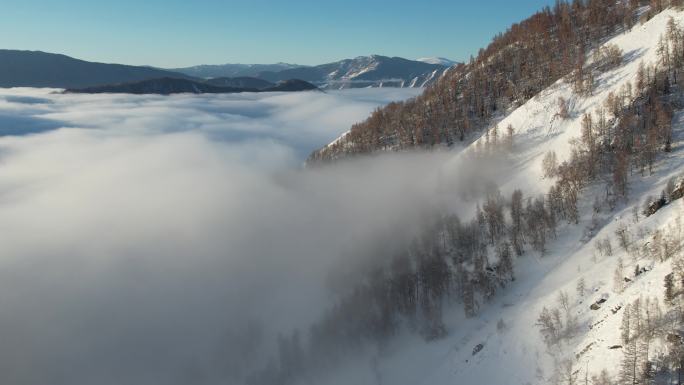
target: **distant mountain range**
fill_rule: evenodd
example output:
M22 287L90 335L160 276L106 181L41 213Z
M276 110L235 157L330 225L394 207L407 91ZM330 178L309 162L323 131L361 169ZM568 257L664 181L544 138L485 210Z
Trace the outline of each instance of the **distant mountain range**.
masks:
M275 64L234 64L212 65L199 65L190 67L174 69L169 69L169 71L178 72L191 76L206 79L210 78L229 77L233 78L246 77L258 77L257 75L263 72L277 72L293 68L304 67L300 65L283 63L277 63Z
M223 87L250 88L259 89L263 89L275 86L275 84L269 81L252 77L217 77L206 80L206 83L216 86Z
M211 66L207 65L173 69L174 71L193 76L220 77L247 76L274 82L290 79L301 79L312 83L322 88L331 89L371 87L422 87L436 80L450 67L458 63L442 58L425 58L417 60L409 60L404 58L375 55L370 55L314 66L302 66L281 63L270 65L254 65L230 64Z
M109 93L144 94L153 94L166 95L182 93L192 93L197 94L214 93L267 92L293 92L315 90L319 88L303 80L292 79L280 82L275 84L258 79L246 78L218 78L205 81L164 77L134 82L97 86L82 88L66 89L64 93L84 93L88 94ZM246 85L254 85L249 87Z
M441 58L428 58L413 60L375 55L365 56L314 66L303 66L285 63L269 64L241 64L205 65L169 70L144 66L136 66L90 62L63 55L36 51L0 50L0 87L45 87L69 89L73 91L77 89L154 89L155 85L172 90L181 89L190 83L177 82L172 84L168 79L184 79L197 84L198 89L208 93L211 87L261 90L270 89L300 89L314 86L324 89L334 89L372 87L423 87L440 78L454 62ZM295 82L295 78L305 82Z

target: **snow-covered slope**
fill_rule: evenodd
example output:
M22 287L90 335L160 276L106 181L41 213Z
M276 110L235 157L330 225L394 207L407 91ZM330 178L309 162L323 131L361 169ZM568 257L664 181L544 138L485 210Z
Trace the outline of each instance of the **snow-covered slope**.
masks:
M635 81L638 68L641 62L647 65L657 63L657 48L660 37L666 32L668 19L672 16L680 26L684 24L684 13L671 10L666 10L644 24L635 26L630 32L622 34L608 41L605 45L614 44L621 48L624 54L623 63L620 67L602 74L595 79L597 86L590 96L579 96L572 91L572 85L565 80L559 81L498 122L498 126L502 129L510 124L514 127L518 145L517 163L511 165L517 171L511 174L511 179L508 183L514 186L529 186L540 192L547 192L550 182L542 179L541 158L545 152L551 149L555 151L561 162L570 155L571 148L569 141L580 136L581 118L584 113L593 113L606 99L611 92L616 94L628 83ZM561 119L558 115L558 98L565 98L570 109L570 119Z
M346 383L419 384L431 385L462 384L550 384L559 366L557 361L568 359L572 364L572 373L582 380L605 369L616 376L623 350L609 348L620 344L620 324L624 306L641 296L663 298L663 279L672 269L669 261L659 263L644 255L633 257L618 247L614 234L619 227L626 227L639 246L649 243L654 231L675 226L684 212L684 200L675 201L648 218L641 218L636 222L632 213L635 205L641 210L642 200L649 195L658 196L671 178L681 179L684 171L684 112L678 111L673 121L674 139L672 153L661 155L653 175L645 177L633 176L630 186L630 200L611 211L606 206L592 216L594 196L604 192L597 186L586 188L581 199L580 224L560 226L558 238L551 242L545 257L530 252L516 261L516 282L494 301L482 307L477 317L466 320L460 307L444 316L449 332L448 338L427 344L418 339L405 340L387 348L367 371L356 371L355 378L345 377ZM570 141L580 135L582 115L599 107L611 92L617 93L626 84L635 80L639 63L652 64L656 62L659 38L666 32L668 20L672 17L680 27L684 26L684 12L669 9L607 42L619 46L624 53L623 64L596 77L596 90L589 96L578 96L565 80L561 80L497 122L502 130L510 124L515 128L515 152L501 182L504 195L517 188L522 188L527 196L546 193L553 181L543 178L541 160L547 151L554 150L561 161L570 157ZM536 323L542 308L557 306L560 291L569 293L570 312L578 319L577 336L568 340L552 355L542 339ZM619 258L623 259L629 277L637 265L649 270L636 277L620 295L613 289L613 274ZM613 238L614 256L596 254L595 240ZM571 114L567 120L558 118L558 98L567 100ZM608 299L598 310L591 310L589 305L602 298ZM576 289L579 279L584 279L586 288L581 296ZM465 156L463 151L454 158Z
M389 57L378 55L371 55L344 60L324 66L330 69L326 76L325 87L339 89L339 88L378 87L423 87L440 77L451 64L445 63L440 60L409 60L397 57Z

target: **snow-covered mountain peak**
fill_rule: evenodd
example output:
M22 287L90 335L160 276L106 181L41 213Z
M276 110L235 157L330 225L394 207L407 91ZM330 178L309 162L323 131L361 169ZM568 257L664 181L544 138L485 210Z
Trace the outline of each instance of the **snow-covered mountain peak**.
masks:
M426 63L431 64L442 65L448 67L458 64L458 62L446 58L440 57L426 57L422 58L416 59L417 61Z

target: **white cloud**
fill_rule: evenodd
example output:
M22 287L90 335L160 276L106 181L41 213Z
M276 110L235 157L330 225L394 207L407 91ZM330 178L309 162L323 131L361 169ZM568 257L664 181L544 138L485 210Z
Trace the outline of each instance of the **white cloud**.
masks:
M54 129L60 126L105 129L113 135L135 135L190 131L205 134L212 138L230 141L239 141L260 139L276 141L294 149L298 158L303 158L313 149L331 141L353 123L362 120L379 105L417 95L420 90L412 89L387 89L292 93L204 95L143 96L125 95L60 95L43 90L16 89L0 93L0 135L5 130L13 130L8 134L18 134L16 126L20 126L27 132L36 132Z
M0 137L0 336L0 382L34 384L208 384L237 374L239 367L259 362L258 354L272 342L270 333L303 326L319 315L329 294L325 281L332 267L352 268L369 261L337 258L387 232L408 233L425 206L448 201L437 188L446 175L440 167L446 154L393 156L353 161L322 169L302 170L297 167L308 150L330 140L381 103L416 93L397 90L363 90L325 94L312 93L260 95L189 96L55 95L42 90L5 90L0 96L0 127L26 128L38 135ZM257 322L264 326L265 341L240 339Z

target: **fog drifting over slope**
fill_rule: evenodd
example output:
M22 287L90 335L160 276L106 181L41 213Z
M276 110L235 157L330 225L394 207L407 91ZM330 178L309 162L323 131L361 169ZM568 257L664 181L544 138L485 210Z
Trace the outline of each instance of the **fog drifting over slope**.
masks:
M53 95L44 90L1 90L0 95L0 132L8 136L0 137L0 277L0 382L10 384L214 384L239 379L251 365L260 366L278 333L304 328L321 314L335 284L329 272L353 273L355 268L369 262L355 252L387 237L408 236L426 208L450 203L454 198L442 191L448 172L445 154L392 156L346 162L332 167L303 170L299 167L304 156L313 148L327 142L382 103L415 95L417 90L359 90L328 94L315 93L206 96Z

